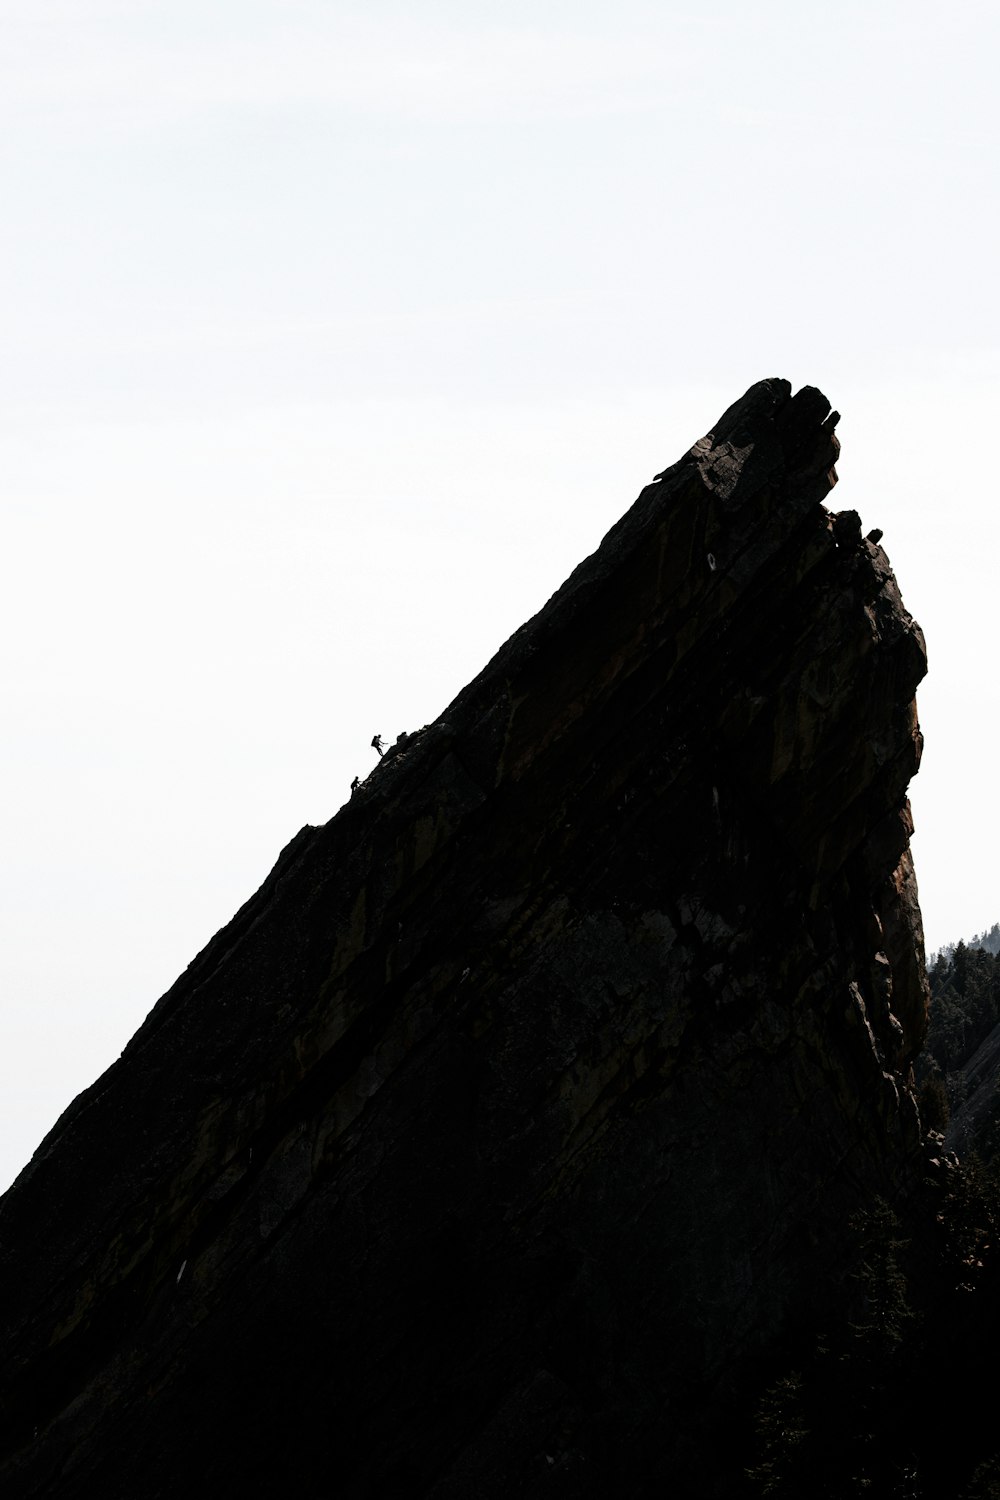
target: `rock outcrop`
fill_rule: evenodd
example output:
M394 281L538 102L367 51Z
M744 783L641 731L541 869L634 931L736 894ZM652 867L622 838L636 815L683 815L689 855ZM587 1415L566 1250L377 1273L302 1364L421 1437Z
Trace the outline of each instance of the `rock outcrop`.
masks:
M3 1346L1 1488L5 1496L295 1495L351 1497L631 1496L727 1493L722 1425L750 1370L837 1288L846 1218L866 1198L907 1193L919 1172L919 1123L909 1066L925 1034L926 992L906 793L922 748L913 692L926 667L923 637L903 606L885 553L852 512L829 513L838 420L820 391L770 379L752 387L688 453L651 483L587 561L432 725L398 743L330 823L295 836L262 887L158 1003L120 1060L69 1108L0 1205Z
M1000 1073L1000 1025L993 1028L963 1066L965 1098L953 1111L948 1122L945 1139L948 1148L962 1152L974 1148L978 1130L989 1123L995 1104Z

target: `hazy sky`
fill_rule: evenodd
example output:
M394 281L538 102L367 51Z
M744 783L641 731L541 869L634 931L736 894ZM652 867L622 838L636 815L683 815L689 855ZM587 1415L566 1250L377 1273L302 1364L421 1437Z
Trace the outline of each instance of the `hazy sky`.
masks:
M0 246L3 691L0 995L0 1188L10 1180L71 1098L113 1060L160 994L251 893L301 824L328 820L376 759L369 740L427 723L598 541L653 474L677 458L753 380L773 375L820 386L842 413L839 504L881 529L907 604L927 632L932 672L918 699L928 748L913 792L916 864L932 948L1000 920L991 775L1000 716L993 673L999 522L992 448L1000 390L997 313L1000 17L995 4L876 0L820 7L797 0L596 3L288 0L0 0Z

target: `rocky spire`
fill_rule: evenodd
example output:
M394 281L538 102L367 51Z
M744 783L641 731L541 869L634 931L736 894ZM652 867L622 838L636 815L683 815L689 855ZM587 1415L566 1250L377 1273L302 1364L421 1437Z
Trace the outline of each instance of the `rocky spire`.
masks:
M926 667L922 633L904 609L885 553L852 512L830 513L838 418L821 392L771 378L752 387L697 444L647 486L597 550L431 726L396 743L329 825L299 832L259 891L161 999L120 1060L70 1107L1 1204L3 1492L8 1497L236 1493L414 1497L639 1495L728 1493L720 1423L747 1370L837 1287L846 1218L867 1195L904 1192L918 1171L919 1124L909 1068L925 1032L926 991L906 792L922 748L913 693Z

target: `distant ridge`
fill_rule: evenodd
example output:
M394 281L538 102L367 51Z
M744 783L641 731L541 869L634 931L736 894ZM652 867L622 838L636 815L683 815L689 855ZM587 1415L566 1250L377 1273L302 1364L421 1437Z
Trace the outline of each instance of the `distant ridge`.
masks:
M960 939L956 942L947 944L929 955L927 963L932 964L939 958L950 960L953 956L957 947L962 943L967 948L986 950L995 955L1000 952L1000 923L994 923L990 929L980 934L976 934L968 939Z

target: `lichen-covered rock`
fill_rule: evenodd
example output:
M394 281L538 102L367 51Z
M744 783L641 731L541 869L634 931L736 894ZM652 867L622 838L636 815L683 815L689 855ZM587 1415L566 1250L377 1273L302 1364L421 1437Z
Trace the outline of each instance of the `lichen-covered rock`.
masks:
M926 992L906 790L921 753L913 690L926 668L922 635L903 607L884 552L852 512L829 513L838 418L820 392L769 379L753 387L690 452L647 487L601 545L432 726L399 742L329 825L300 831L260 890L160 1001L119 1062L69 1109L0 1206L5 1363L0 1382L3 1494L152 1497L188 1491L357 1497L622 1496L726 1493L726 1403L791 1326L811 1321L842 1272L844 1222L866 1196L906 1193L919 1171L919 1126L909 1066L924 1037Z

